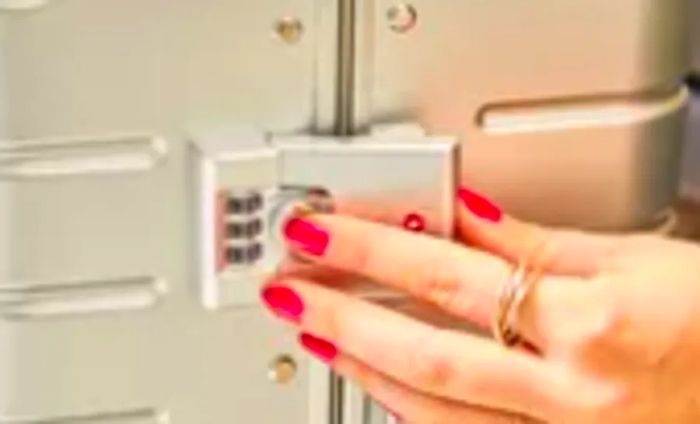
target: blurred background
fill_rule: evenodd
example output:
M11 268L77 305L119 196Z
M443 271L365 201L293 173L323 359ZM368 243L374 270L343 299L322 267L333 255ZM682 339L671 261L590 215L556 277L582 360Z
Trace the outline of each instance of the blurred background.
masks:
M690 80L693 96L691 104L690 121L685 153L684 160L684 176L682 186L682 192L685 196L700 203L700 2L692 0L693 16L692 32L693 36L693 57L692 72Z
M683 171L681 185L681 194L685 200L682 204L680 210L682 214L679 233L700 239L700 2L691 0L692 16L692 22L691 26L693 53L691 75L689 79L689 84L692 94L683 160Z

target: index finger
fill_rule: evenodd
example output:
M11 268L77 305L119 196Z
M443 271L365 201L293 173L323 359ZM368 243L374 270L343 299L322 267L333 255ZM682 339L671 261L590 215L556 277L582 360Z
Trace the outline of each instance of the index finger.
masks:
M450 312L458 314L481 325L487 325L498 301L500 286L511 274L511 266L501 258L478 250L466 248L442 239L408 232L395 228L346 216L330 215L314 215L289 220L285 228L285 235L292 248L322 265L358 275L429 301Z

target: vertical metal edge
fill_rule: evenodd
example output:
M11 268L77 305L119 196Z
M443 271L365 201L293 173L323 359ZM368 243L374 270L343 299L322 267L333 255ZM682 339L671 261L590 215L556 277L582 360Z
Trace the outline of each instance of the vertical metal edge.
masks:
M194 192L197 207L195 212L196 220L196 233L197 243L196 258L198 274L196 279L199 283L198 292L202 303L206 309L217 309L220 295L220 289L216 277L215 257L216 235L212 220L215 215L216 201L216 167L212 160L206 157L203 152L191 147L192 156L196 157L194 178L196 182Z
M343 419L343 424L369 424L371 423L370 419L372 418L371 411L368 411L368 406L370 401L359 386L346 381L343 394L344 398Z
M313 99L315 103L314 132L321 134L332 134L336 128L337 111L339 106L337 99L338 52L339 22L340 12L339 4L340 0L314 0L314 15L316 32L315 37L315 78L316 82L313 94Z
M330 400L329 407L329 424L346 424L344 420L344 408L346 400L344 395L345 391L345 382L341 376L333 372L332 371L329 375Z
M357 2L355 11L354 56L353 70L354 74L353 115L353 126L356 133L367 133L372 123L372 103L374 59L378 27L377 17L381 15L377 9L379 5L378 0L364 0Z
M8 98L6 68L7 61L5 45L6 33L6 18L0 13L0 140L8 138L9 135L7 126L8 118L7 104L6 103Z
M338 69L337 96L336 135L345 136L352 135L355 131L354 125L355 89L356 27L358 3L356 0L339 0L338 29Z
M356 27L358 2L354 0L338 0L337 17L338 21L337 44L337 65L335 125L334 134L340 136L348 136L355 133L355 121L354 114L356 85L355 87ZM329 394L329 412L328 420L329 424L344 424L343 408L346 400L344 393L344 380L338 375L330 371L328 376Z
M309 384L309 424L329 424L331 398L332 396L330 381L328 377L329 373L328 368L317 361L310 361L308 369L309 377L308 376Z
M0 182L0 281L8 280L10 277L11 251L10 247L11 239L11 214L9 214L11 185ZM5 67L6 66L5 43L6 32L5 25L5 17L0 14L0 140L5 139L8 135L7 120L7 85Z

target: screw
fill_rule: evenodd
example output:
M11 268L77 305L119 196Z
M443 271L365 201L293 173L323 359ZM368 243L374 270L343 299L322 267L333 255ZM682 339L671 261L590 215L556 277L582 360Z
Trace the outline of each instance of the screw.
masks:
M273 361L270 365L268 372L268 378L275 383L282 385L290 383L295 378L298 369L296 361L290 355L281 355L276 358Z
M276 22L275 27L275 31L278 37L283 41L289 44L295 44L301 40L304 30L303 23L298 18L292 17L283 17Z
M406 33L413 29L417 25L418 15L416 8L412 5L407 3L400 3L389 8L387 12L387 21L388 19L390 29L397 33Z

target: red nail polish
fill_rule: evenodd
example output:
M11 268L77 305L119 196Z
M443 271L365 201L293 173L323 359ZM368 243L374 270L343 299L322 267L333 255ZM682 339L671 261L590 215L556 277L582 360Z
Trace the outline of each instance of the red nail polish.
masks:
M329 363L333 361L338 356L339 352L335 345L325 340L316 337L307 333L301 334L299 339L302 346L306 348L308 351L322 360Z
M472 213L480 218L496 223L501 221L503 214L500 208L488 199L479 194L467 189L459 189L458 196L463 203Z
M292 218L285 224L284 233L287 239L305 252L318 256L323 255L327 249L330 239L329 235L326 231L309 221L299 218Z
M295 322L299 321L304 311L304 305L302 300L298 294L288 287L280 286L269 286L262 290L262 298L269 308L282 318Z

